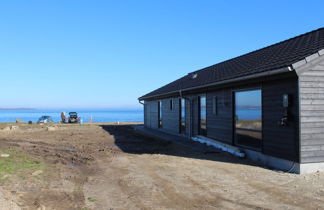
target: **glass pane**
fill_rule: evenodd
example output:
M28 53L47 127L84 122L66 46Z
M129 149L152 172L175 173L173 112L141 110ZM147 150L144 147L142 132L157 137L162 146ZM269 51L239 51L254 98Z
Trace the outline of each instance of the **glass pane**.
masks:
M162 121L162 115L163 117L162 112L162 101L159 101L159 107L158 105L159 111L158 116L159 120L158 124L159 122L159 127L162 128L162 124L163 126Z
M185 99L181 99L181 105L180 109L181 113L179 114L181 114L180 125L180 132L183 133L185 132Z
M242 145L255 148L261 148L262 132L262 105L261 90L254 90L252 91L241 91L235 93L235 129L236 133L235 137L236 143Z
M200 99L200 135L206 135L206 98L205 96L201 96Z

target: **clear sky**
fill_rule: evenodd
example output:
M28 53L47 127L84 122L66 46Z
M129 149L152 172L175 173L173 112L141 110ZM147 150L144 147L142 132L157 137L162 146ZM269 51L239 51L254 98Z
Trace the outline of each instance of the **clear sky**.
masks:
M74 0L30 0L26 1L4 0L0 2L0 33L1 107L66 108L141 108L136 99L142 95L193 71L274 43L324 26L324 1L259 1L248 1L212 0L208 1L146 0L118 1Z

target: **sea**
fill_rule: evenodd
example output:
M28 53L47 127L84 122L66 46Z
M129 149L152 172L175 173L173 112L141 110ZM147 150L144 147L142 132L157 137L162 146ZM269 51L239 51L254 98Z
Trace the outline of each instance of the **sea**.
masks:
M61 112L65 112L68 117L68 113L74 111L78 113L78 116L82 118L83 122L89 122L92 118L92 122L96 123L111 122L143 122L143 110L140 109L134 110L127 109L123 110L98 109L94 110L88 109L73 109L69 110L59 109L33 109L29 110L0 110L0 122L16 122L16 119L19 119L25 122L31 121L36 123L41 116L51 116L54 122L59 122L61 119Z
M132 109L115 110L105 109L94 109L96 110L88 109L73 109L69 110L59 109L33 109L29 110L0 110L0 122L16 122L17 118L25 122L31 121L36 123L40 117L45 115L47 116L51 116L55 123L61 121L61 112L65 112L68 117L68 112L74 111L78 113L78 116L82 118L83 122L89 122L92 118L92 122L96 123L111 122L138 122L143 123L143 110L141 109L132 110ZM246 120L261 119L261 109L238 109L237 112L238 118L242 120Z

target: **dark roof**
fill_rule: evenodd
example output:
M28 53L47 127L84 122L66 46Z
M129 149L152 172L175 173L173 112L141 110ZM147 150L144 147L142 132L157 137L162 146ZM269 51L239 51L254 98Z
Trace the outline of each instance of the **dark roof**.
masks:
M140 99L147 99L154 96L154 97L176 91L189 88L194 88L199 86L230 79L232 79L244 76L278 69L291 66L293 64L303 59L308 56L313 54L324 48L324 28L318 29L298 36L258 50L243 55L202 69L194 72L192 72L185 76L162 87L155 90L139 98ZM193 74L197 74L195 79L193 79Z

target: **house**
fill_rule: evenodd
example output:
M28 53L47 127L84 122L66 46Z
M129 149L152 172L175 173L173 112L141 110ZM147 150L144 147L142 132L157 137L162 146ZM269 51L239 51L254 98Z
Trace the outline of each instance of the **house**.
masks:
M259 160L272 167L297 173L306 173L316 171L324 171L324 28L315 30L278 43L188 74L181 78L151 92L139 98L140 101L144 101L144 124L146 128L159 130L170 134L186 136L191 139L209 143L220 147L229 151L236 148L245 153L246 156L254 160Z

